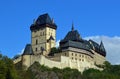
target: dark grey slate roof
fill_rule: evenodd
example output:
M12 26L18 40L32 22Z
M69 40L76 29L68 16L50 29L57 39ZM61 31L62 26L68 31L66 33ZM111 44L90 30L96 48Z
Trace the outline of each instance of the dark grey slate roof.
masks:
M100 48L100 53L104 55L105 57L106 55L106 51L104 47L102 40L100 46L99 50Z
M69 40L74 41L82 41L81 37L80 36L80 35L77 30L71 30L73 31L69 31L63 40L61 40L61 42L65 42Z
M45 24L52 24L52 21L49 15L46 13L47 14L40 15L36 21L36 22L38 25Z
M103 44L102 42L100 45L94 41L92 40L90 40L88 41L81 38L80 35L77 30L71 30L73 31L69 31L63 40L60 41L60 48L62 49L70 47L81 48L79 49L84 49L91 52L91 50L93 50L97 52L97 53L101 55L106 56L106 52Z
M98 52L99 52L99 44L92 40L88 40L92 43L93 48L91 49L95 48L95 51Z
M40 15L34 24L32 24L30 28L31 30L35 30L43 27L46 27L46 25L47 23L47 27L53 28L53 29L57 29L57 25L56 24L52 22L52 20L48 14L47 12L46 14Z
M56 40L52 37L54 36L50 36L50 38L46 41L49 42L51 40Z
M50 36L49 40L56 40L52 37L54 36Z
M72 47L82 49L86 50L91 52L90 47L84 43L80 42L72 41L69 40L69 41L65 43L60 45L60 47L64 49L64 48L68 47Z
M91 48L100 54L104 56L106 56L106 51L102 42L101 43L100 45L94 41L93 40L89 40L92 44L93 47ZM96 49L93 49L94 48Z
M31 44L27 44L24 51L22 55L33 55L33 52Z

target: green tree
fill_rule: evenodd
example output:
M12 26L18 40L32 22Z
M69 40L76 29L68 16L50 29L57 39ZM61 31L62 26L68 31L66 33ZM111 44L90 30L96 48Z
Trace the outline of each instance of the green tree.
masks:
M1 54L0 59L0 79L17 79L17 72L16 71L12 60L6 56L2 56Z
M60 53L61 51L62 50L58 47L59 48L54 47L53 48L52 47L49 55L52 56L54 56L55 53Z

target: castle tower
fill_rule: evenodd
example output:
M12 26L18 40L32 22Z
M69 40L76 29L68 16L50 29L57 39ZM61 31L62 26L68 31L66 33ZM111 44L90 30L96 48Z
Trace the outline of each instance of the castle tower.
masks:
M31 32L31 38L32 40L31 41L32 47L34 54L39 54L48 55L50 51L51 48L54 47L55 47L56 33L57 26L56 25L54 22L54 20L50 18L48 14L42 14L44 15L40 15L36 21L32 24L30 28Z

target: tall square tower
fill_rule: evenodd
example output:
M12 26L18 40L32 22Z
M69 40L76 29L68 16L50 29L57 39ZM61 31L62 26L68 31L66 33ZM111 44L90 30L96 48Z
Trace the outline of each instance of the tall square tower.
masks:
M30 28L31 32L31 41L32 47L34 54L39 54L48 55L50 51L51 48L54 47L55 47L56 39L56 32L57 26L54 22L54 20L50 18L48 14L42 14L44 15L40 15L36 21L32 24Z

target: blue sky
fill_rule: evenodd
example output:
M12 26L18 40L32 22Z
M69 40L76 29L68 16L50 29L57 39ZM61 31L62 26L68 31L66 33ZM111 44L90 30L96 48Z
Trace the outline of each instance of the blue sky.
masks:
M118 56L120 52L120 48L119 50L115 52L114 50L116 50L120 45L120 38L119 40L120 34L120 30L119 32L120 24L120 1L118 0L0 0L0 50L3 55L8 55L6 56L12 57L17 54L21 52L21 50L23 50L26 44L31 42L31 33L29 28L32 23L33 23L33 19L37 19L38 16L45 13L49 13L50 17L55 19L54 20L58 27L57 32L57 39L56 41L63 39L66 34L70 29L71 31L72 22L74 22L74 26L76 30L77 29L83 38L90 38L96 40L96 36L100 38L99 39L97 38L97 42L101 41L102 39L105 44L108 44L104 46L106 47L108 52L108 56L107 58L110 62L114 64L119 63L118 59L120 59L120 56ZM109 47L111 42L114 43L113 47ZM110 40L109 44L108 41L108 40ZM107 39L105 38L108 37Z

